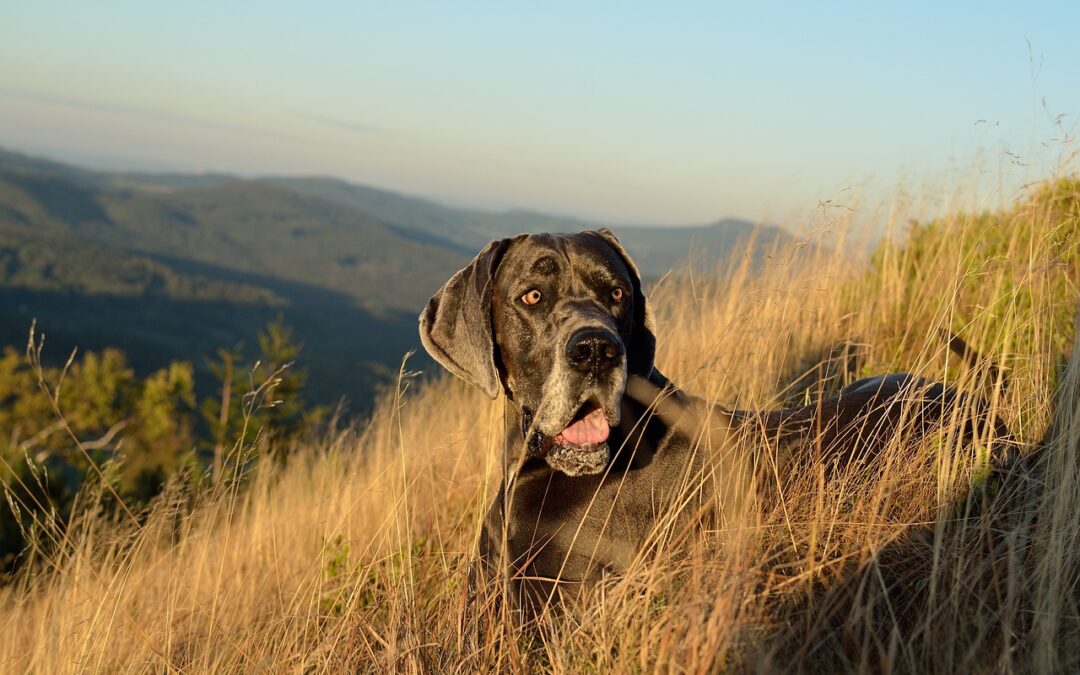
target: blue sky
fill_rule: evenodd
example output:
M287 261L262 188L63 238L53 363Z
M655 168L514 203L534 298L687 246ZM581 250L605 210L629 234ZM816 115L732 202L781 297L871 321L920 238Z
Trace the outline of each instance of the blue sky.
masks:
M234 171L248 174L321 173L465 204L492 207L517 206L631 222L702 222L728 215L783 220L796 217L853 187L865 194L886 194L901 183L985 171L1024 181L1049 167L1063 151L1062 132L1080 131L1080 3L804 3L542 3L186 2L8 2L0 6L0 145L113 168Z

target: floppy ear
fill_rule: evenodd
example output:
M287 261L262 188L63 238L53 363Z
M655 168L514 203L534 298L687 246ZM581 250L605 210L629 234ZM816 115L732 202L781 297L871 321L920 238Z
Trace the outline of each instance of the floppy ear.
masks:
M466 267L454 274L430 300L419 318L421 340L424 347L437 362L459 377L484 391L490 398L495 399L502 386L495 360L492 318L492 295L496 270L504 255L516 238L491 242Z
M629 372L648 376L651 372L654 364L656 342L656 328L651 308L643 291L639 271L627 252L609 228L601 228L593 233L605 241L620 257L631 275L634 311L633 330L627 349L627 364Z

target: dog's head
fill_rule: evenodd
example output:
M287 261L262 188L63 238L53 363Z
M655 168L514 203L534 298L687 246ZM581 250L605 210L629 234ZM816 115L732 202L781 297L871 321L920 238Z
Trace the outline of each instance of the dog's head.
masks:
M654 364L655 330L637 269L612 232L604 229L564 235L523 235L490 243L469 265L454 275L431 299L420 318L421 339L428 352L447 369L495 398L501 389L520 410L528 451L568 475L594 474L604 470L610 456L608 437L610 429L619 423L620 405L629 374L648 376Z

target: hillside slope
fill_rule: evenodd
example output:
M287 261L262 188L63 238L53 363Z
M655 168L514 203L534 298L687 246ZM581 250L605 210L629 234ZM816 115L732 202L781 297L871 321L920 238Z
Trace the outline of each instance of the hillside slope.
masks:
M294 192L234 179L182 190L151 190L114 187L110 176L24 160L0 165L0 343L22 345L32 319L36 318L55 348L52 358L62 358L75 345L83 349L124 348L139 371L147 371L179 358L193 361L205 380L207 356L240 342L251 349L257 330L280 314L304 344L303 365L313 372L314 400L332 402L345 395L362 408L367 405L375 388L394 370L403 352L416 344L415 311L438 284L459 267L464 256L405 236L361 213Z

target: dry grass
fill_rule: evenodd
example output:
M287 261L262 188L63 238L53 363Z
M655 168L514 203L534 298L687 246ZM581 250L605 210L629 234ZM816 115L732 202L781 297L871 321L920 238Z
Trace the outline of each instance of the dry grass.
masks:
M635 569L537 632L525 632L494 614L483 643L472 645L462 630L466 571L483 513L498 487L503 406L448 378L421 385L405 377L364 427L309 443L284 468L262 461L243 482L203 492L171 488L137 526L87 511L73 523L59 549L0 591L0 668L3 672L168 671L546 671L884 670L953 672L973 670L1059 671L1080 668L1080 354L1060 371L1071 337L1057 334L1076 308L1075 268L1062 267L1060 234L1080 235L1079 214L1034 199L1001 217L1034 225L1010 235L1008 254L984 260L961 243L982 237L986 222L956 217L933 246L892 249L875 268L841 254L842 247L777 251L764 275L740 273L722 281L687 277L665 279L652 295L660 323L659 368L687 391L725 404L753 407L811 400L865 373L904 370L981 391L1022 440L1025 460L1014 475L988 478L980 455L947 433L911 448L897 443L875 470L854 470L827 482L819 469L783 476L765 452L756 466L740 444L719 449L723 517L715 531L695 533L682 545L667 545L680 534L659 528L656 547ZM1014 375L1006 391L958 364L936 331L953 329Z

